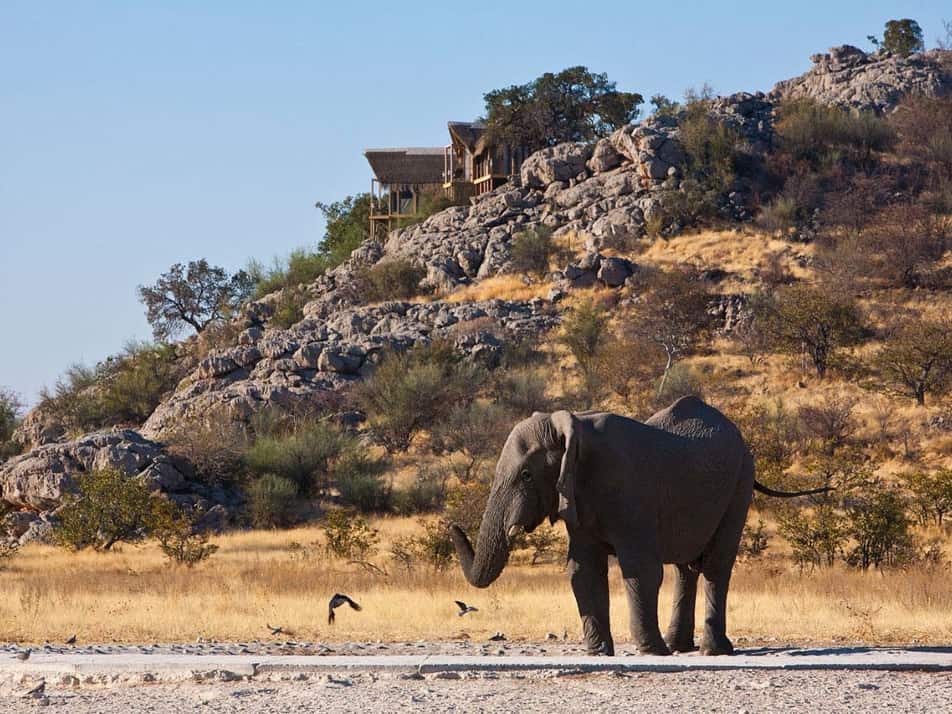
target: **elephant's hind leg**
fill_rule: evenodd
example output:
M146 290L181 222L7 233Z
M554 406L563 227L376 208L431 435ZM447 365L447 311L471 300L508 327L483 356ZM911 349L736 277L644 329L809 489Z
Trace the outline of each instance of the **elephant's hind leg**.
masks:
M663 576L663 567L660 559L632 551L618 550L619 564L624 580L629 607L631 638L641 654L660 655L671 655L670 650L661 635L658 623L658 595Z
M703 638L700 649L703 655L726 655L733 654L734 648L726 633L726 620L727 598L731 575L745 521L750 500L749 490L745 495L744 487L740 486L702 559L701 569L705 582L706 609Z
M582 624L584 641L589 654L614 655L614 645L610 629L609 614L609 589L608 582L607 551L601 544L595 543L579 536L570 536L568 559L568 569Z
M665 639L667 645L672 652L689 652L697 649L694 642L695 610L698 577L700 572L698 563L676 564L676 580L674 590L674 598L671 619Z

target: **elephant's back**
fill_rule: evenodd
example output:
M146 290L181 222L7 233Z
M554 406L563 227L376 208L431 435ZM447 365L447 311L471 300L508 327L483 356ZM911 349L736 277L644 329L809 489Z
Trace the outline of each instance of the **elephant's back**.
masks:
M669 406L657 412L644 423L685 438L731 442L732 447L735 440L740 440L740 434L735 425L722 413L696 396L686 396L679 399Z

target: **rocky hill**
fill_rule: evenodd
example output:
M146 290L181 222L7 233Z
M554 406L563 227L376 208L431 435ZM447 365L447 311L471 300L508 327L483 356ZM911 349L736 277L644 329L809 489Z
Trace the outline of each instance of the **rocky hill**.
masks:
M246 304L234 326L235 340L205 357L138 430L88 435L71 441L37 414L28 418L20 437L32 450L0 466L0 503L31 515L12 515L8 533L21 540L42 535L48 515L72 486L71 477L104 463L119 465L180 501L209 510L234 505L227 493L214 493L189 479L189 466L167 456L161 441L185 424L220 417L245 423L264 409L335 403L347 387L371 373L382 350L406 348L438 337L448 339L470 359L492 366L508 340L542 336L561 322L560 302L567 292L598 286L637 293L639 277L638 253L647 234L666 237L680 232L682 217L668 205L684 195L688 186L681 132L683 111L624 127L593 145L563 144L537 152L524 163L519 179L472 201L471 205L449 208L416 225L392 233L384 244L367 241L346 262L304 287L303 319L284 330L272 321L281 293ZM949 53L933 52L902 58L865 53L847 45L813 57L814 67L802 76L778 83L771 93L740 93L708 102L708 117L738 135L744 155L759 158L773 146L775 108L786 99L810 98L823 103L887 113L908 93L936 97L952 92ZM554 230L554 238L573 238L582 250L548 276L547 299L459 302L452 293L510 271L514 236L542 225ZM360 270L402 258L426 269L422 286L439 297L429 301L364 304L354 282ZM716 201L718 219L735 226L751 220L755 196L743 180ZM738 304L731 295L720 295L710 306L722 319L734 320Z

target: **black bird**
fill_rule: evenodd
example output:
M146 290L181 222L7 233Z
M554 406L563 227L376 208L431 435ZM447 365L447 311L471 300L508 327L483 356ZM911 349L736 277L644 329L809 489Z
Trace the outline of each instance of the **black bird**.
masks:
M76 644L77 640L77 636L75 633L74 635L67 639L65 642L66 645L72 645Z
M463 616L471 612L478 612L478 608L468 605L464 602L457 600L453 600L459 609L458 616L462 617Z
M501 632L496 632L494 635L488 638L489 641L504 641L508 638Z
M361 606L345 594L337 593L329 600L328 619L328 624L333 624L335 620L335 615L334 610L338 607L345 604L349 605L354 610L358 611L362 610Z
M266 623L266 627L270 630L271 634L275 636L284 633L284 629L280 626L276 627L271 626L271 625Z
M26 692L21 696L26 697L34 697L38 698L44 695L46 687L46 683L45 679L39 682L36 686Z
M17 653L13 656L19 661L24 662L29 659L33 649L27 649L23 651Z

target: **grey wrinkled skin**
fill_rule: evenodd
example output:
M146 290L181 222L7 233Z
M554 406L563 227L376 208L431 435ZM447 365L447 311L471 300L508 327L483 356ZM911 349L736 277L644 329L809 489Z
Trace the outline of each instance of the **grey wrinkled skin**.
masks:
M615 651L609 621L608 555L617 555L629 602L632 639L643 654L661 654L694 650L694 609L698 576L703 574L706 608L701 653L730 655L734 649L726 634L726 603L730 577L755 483L753 460L737 428L723 414L695 397L684 397L643 423L610 413L538 413L514 426L502 451L474 550L462 529L451 525L451 534L468 582L477 587L487 587L499 576L509 557L509 531L534 530L546 518L565 521L569 538L568 568L589 653L611 655ZM672 618L665 638L659 630L657 608L664 563L676 564L677 577Z

